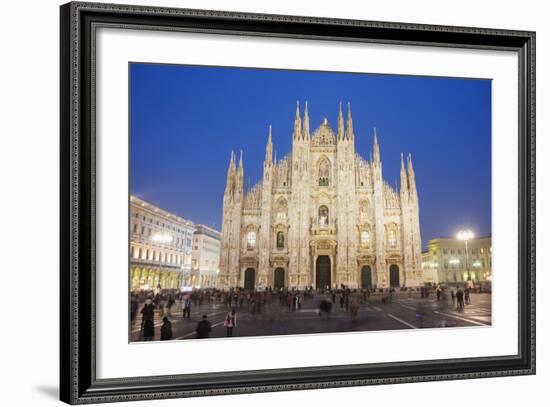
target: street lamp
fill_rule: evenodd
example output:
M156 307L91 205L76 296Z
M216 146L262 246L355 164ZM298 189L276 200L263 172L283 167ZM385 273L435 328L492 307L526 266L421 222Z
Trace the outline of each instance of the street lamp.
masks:
M464 241L465 245L465 249L466 253L465 258L465 265L468 281L471 278L469 273L468 254L468 242L469 240L474 238L474 235L472 231L468 229L464 229L466 230L460 230L457 235L457 239L462 240Z
M164 233L155 233L151 238L152 241L159 244L166 244L171 243L173 239L171 235ZM161 289L161 254L159 250L159 273L157 289L158 289L159 293Z

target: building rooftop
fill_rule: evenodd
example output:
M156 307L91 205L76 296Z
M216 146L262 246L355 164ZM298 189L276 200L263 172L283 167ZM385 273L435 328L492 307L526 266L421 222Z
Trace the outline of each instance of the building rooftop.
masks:
M154 212L160 215L171 219L178 222L183 223L187 226L195 227L195 223L191 221L178 215L167 211L161 208L139 198L131 194L130 198L130 202L135 205L137 205Z
M203 234L219 240L221 239L221 232L218 231L212 228L205 225L199 224L195 226L196 230L194 234L198 235L199 234Z

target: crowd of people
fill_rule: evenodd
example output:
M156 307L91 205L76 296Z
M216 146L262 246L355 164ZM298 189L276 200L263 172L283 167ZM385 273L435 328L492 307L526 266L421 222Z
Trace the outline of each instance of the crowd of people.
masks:
M448 289L441 285L437 285L436 292L437 301L444 301L446 304L448 301L447 290L451 291L450 292L450 296L453 307L456 306L458 311L464 311L465 305L469 305L471 303L470 290L469 285L455 287L451 287Z
M172 322L170 318L180 315L183 320L192 321L192 309L206 304L213 305L217 308L224 308L228 311L223 321L227 337L233 336L237 323L237 311L253 314L262 314L264 308L278 303L282 310L296 312L301 310L306 299L311 298L318 300L318 313L321 318L329 318L336 308L346 312L352 321L357 318L361 305L366 305L375 297L374 301L381 304L390 303L396 292L395 288L378 288L350 289L343 286L337 289L326 289L316 290L311 287L304 290L268 288L260 291L237 288L226 291L212 289L194 290L190 292L179 292L175 290L160 292L139 292L132 295L130 303L130 318L133 324L138 314L141 313L140 340L151 341L155 336L155 316L163 322L160 328L160 340L173 340ZM447 305L449 291L452 303L460 312L470 301L470 291L468 287L447 288L441 285L430 285L411 290L397 288L400 292L406 291L409 296L415 292L420 293L420 298L428 298L434 293L438 301L444 301ZM196 338L208 338L213 328L205 313L198 322L195 330ZM174 307L178 303L182 313L174 313Z

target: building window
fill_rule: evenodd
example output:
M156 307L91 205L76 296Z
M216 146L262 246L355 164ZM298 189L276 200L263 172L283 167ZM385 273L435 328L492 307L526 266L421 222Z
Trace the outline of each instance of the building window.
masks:
M319 186L329 186L330 182L330 164L329 160L325 157L326 158L321 159L319 163Z
M254 231L249 231L247 235L247 248L248 250L252 250L255 248L256 244L256 232Z
M281 199L277 201L276 212L276 214L277 220L282 221L286 220L287 216L287 203L285 199L281 198Z
M360 242L361 240L361 246L362 248L366 248L369 246L369 242L370 238L369 233L367 230L363 230L362 232L361 230Z
M324 205L319 208L318 217L318 222L320 226L327 226L329 222L329 211L327 206Z
M276 242L276 247L279 249L283 249L284 247L284 239L285 241L284 233L280 231L278 233L277 231Z
M397 247L397 234L395 230L395 229L392 228L389 232L388 237L388 241L389 247L393 248Z

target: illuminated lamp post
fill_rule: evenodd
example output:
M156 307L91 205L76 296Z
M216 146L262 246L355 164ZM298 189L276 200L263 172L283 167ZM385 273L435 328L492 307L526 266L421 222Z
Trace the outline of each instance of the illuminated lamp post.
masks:
M474 238L474 235L472 231L468 229L464 230L460 230L457 235L457 239L462 240L464 241L466 253L465 258L465 266L468 280L470 280L471 279L469 271L468 254L468 241Z

